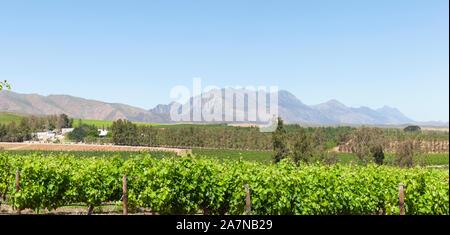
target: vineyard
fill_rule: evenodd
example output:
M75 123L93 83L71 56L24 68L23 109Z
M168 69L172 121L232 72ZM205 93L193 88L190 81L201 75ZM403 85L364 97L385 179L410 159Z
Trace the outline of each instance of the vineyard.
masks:
M193 148L192 153L196 156L202 156L208 158L235 160L243 159L243 160L260 162L261 163L270 164L274 153L271 151L263 151L241 150L232 150L210 149L197 149ZM448 153L428 153L430 154L425 154L424 161L425 166L448 166L450 158ZM358 159L354 153L336 153L335 156L337 162L344 165L347 164L357 163ZM390 166L395 166L395 153L387 153L385 157L384 164ZM414 163L419 164L420 160L417 154L414 158Z
M449 164L449 154L447 153L435 153L431 154L425 154L424 163L425 166L448 166ZM338 159L338 162L342 164L348 164L357 162L357 158L355 154L351 153L337 153L336 155ZM385 155L384 163L382 164L390 166L395 166L395 154L393 153L389 153ZM414 156L414 161L416 165L420 165L420 158L418 155Z
M226 159L227 160L237 160L241 159L249 161L256 161L261 163L270 164L272 161L273 151L263 151L241 150L231 150L209 149L192 149L193 155L198 156L202 156L208 158L212 158L220 160Z
M371 165L365 166L351 165L293 164L285 160L277 164L265 164L253 161L232 160L197 157L168 157L158 158L149 154L132 156L124 158L119 155L107 157L78 157L68 154L14 154L0 151L0 190L2 194L2 202L23 210L27 208L37 211L54 209L77 203L96 208L105 202L121 202L123 194L122 190L122 178L125 174L128 184L127 202L131 212L136 208L148 208L159 214L244 214L246 209L246 193L243 185L248 184L250 189L252 214L276 215L283 214L399 214L399 183L405 183L405 214L449 214L449 170L418 168L401 169L396 167ZM19 180L16 188L16 176Z
M90 149L88 145L80 146L90 150L79 151L78 148L74 148L73 145L69 145L65 148L61 148L57 145L46 145L46 146L57 150L2 150L15 155L22 155L37 154L46 156L50 155L69 154L75 157L108 157L119 156L124 159L131 157L142 155L148 152L151 153L151 156L157 158L182 156L186 155L186 150L181 149L177 151L155 151L159 148L149 149L145 148L127 149L130 151L116 151L116 149L123 149L123 146L105 146L100 150ZM274 153L271 151L234 150L208 149L200 149L194 148L192 150L192 154L198 157L211 158L219 160L239 160L254 161L266 164L271 164L273 160L272 159ZM433 167L434 166L448 166L450 161L449 154L447 153L437 153L433 154L426 154L424 160L425 166ZM343 165L357 163L359 158L353 153L336 153L337 162ZM395 154L389 153L385 155L384 165L395 166ZM414 160L418 166L420 161L419 156L415 156ZM0 152L2 152L1 147L6 145L0 144ZM60 145L64 147L66 145Z

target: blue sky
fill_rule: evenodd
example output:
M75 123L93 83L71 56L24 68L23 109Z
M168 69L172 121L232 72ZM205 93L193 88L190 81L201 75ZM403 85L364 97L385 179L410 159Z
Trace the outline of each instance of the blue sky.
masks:
M159 103L170 103L169 90L176 85L192 86L192 77L202 77L203 85L230 86L278 86L293 93L303 102L310 105L336 99L349 106L379 108L385 105L395 107L416 121L449 120L449 5L448 0L429 0L315 1L96 1L0 1L0 79L11 81L14 91L22 93L65 94L110 102L120 102L148 109Z

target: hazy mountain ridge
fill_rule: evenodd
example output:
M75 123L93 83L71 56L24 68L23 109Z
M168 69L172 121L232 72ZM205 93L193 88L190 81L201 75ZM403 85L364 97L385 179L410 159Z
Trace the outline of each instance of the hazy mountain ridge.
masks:
M109 103L65 95L55 95L43 96L36 94L22 94L9 91L0 91L0 111L14 112L27 114L44 115L65 113L72 117L77 118L103 120L109 120L126 119L136 122L169 123L173 121L170 118L170 108L175 102L168 104L160 104L149 110L118 103ZM340 124L363 125L388 125L411 124L419 124L433 126L448 126L449 122L430 121L432 122L416 122L402 114L398 109L387 106L377 109L372 109L368 107L349 107L336 100L331 100L327 102L315 105L307 105L303 103L291 93L281 89L278 94L278 114L288 123L306 123L320 125ZM204 93L201 101L203 105L207 105L211 107L222 101L223 112L243 113L247 119L248 107L248 102L258 102L256 97L250 100L246 90L232 90L241 102L242 96L245 104L243 108L230 110L225 110L224 88L222 91L222 100L212 98L208 92ZM195 97L191 97L189 103L193 103ZM270 100L270 94L266 94L266 99ZM190 113L192 116L192 109Z
M158 114L147 111L147 110L123 104L115 103L107 103L99 101L80 98L67 95L55 95L43 96L35 94L21 94L9 91L0 91L0 111L4 111L38 115L42 115L59 114L64 113L72 117L77 118L100 120L109 120L126 119L137 122L146 122L163 123L167 121L168 117L163 114Z
M334 99L324 103L309 106L303 103L291 93L281 89L278 93L278 114L288 123L308 123L325 125L332 124L380 125L414 124L415 121L407 117L395 108L387 106L375 110L368 107L359 107L357 108L349 107ZM246 118L248 111L248 102L258 103L256 99L250 100L245 89L231 89L236 95L236 99L240 100L244 97L245 104L242 110L235 107L229 112L244 113ZM167 105L159 105L149 111L160 113L168 113L171 107L174 103ZM201 99L202 105L213 106L217 100L206 99L203 97L211 97L210 91L203 94ZM225 111L225 90L221 89L223 110ZM191 109L189 112L192 118L192 107L194 96L189 100ZM266 100L269 100L270 94L266 94ZM233 105L228 103L228 106ZM268 106L265 108L268 110Z

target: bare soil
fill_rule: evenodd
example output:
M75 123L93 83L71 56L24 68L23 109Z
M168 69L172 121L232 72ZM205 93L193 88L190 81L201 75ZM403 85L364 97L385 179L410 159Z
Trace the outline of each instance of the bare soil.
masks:
M192 153L192 149L186 149L159 147L145 147L127 146L105 145L83 144L68 144L34 143L18 143L0 142L0 149L7 150L33 150L56 151L133 151L137 152L146 151L163 151L174 152L180 156L187 156L186 152Z
M81 205L72 205L68 206L49 211L47 210L42 210L38 213L30 209L25 209L20 212L20 214L27 215L35 215L39 214L54 215L88 215L88 207ZM122 208L117 206L112 203L105 203L99 207L94 209L93 215L119 215L123 214ZM128 214L133 215L158 215L158 212L153 212L149 209L143 208L138 208L132 211L129 210ZM6 204L0 204L0 215L11 215L18 214L16 210L15 210L10 206Z

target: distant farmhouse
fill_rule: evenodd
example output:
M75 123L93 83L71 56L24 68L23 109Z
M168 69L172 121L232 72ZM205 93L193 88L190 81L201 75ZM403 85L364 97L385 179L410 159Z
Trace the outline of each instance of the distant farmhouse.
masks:
M62 140L65 136L67 134L73 131L75 129L73 128L63 128L60 130L55 130L51 131L43 132L32 133L32 136L39 141L49 141ZM108 130L100 129L98 129L99 137L102 138L106 137L109 132Z
M71 132L75 129L73 128L63 128L60 130L55 130L51 131L43 132L32 133L32 137L33 135L37 140L42 141L52 141L59 140L63 139L66 134Z
M106 135L107 135L109 131L107 130L102 129L98 129L99 135L99 137L106 137Z
M56 132L50 131L48 132L41 132L33 133L33 137L34 135L39 141L52 140L56 140Z
M73 131L75 129L73 128L62 128L61 130L61 134L64 135Z

